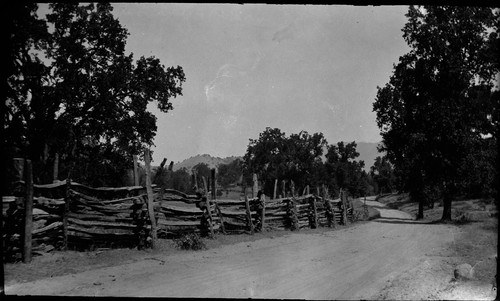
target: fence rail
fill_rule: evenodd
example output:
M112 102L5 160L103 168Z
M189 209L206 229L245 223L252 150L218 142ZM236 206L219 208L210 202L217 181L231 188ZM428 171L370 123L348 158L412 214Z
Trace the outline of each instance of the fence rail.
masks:
M149 218L147 214L148 198L145 187L138 186L115 188L94 188L72 182L61 181L55 184L41 185L34 185L33 212L33 251L58 248L65 248L64 244L77 249L105 246L137 245L141 231L147 232L150 227ZM287 197L269 200L264 196L234 200L210 200L199 195L190 195L171 189L166 189L160 199L160 189L154 186L153 203L154 214L157 224L159 238L172 238L187 233L197 232L204 235L214 233L233 234L272 230L298 230L306 228L333 227L346 224L353 221L353 210L345 195L340 199L328 199L318 195L310 194L298 197ZM19 244L22 230L22 213L23 197L3 197L4 230L4 243L11 254L21 252L22 248ZM21 181L17 183L21 189L25 183Z

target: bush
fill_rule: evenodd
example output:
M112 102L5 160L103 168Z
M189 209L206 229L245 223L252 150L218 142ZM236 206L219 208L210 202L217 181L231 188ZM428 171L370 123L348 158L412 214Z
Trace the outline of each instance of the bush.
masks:
M181 238L174 239L175 245L176 243L177 247L183 250L199 250L206 249L206 246L199 235L195 233L188 233L190 234L185 234L180 237Z
M455 224L459 224L459 225L463 224L467 224L471 222L473 222L472 221L469 214L466 212L459 210L457 210L455 214L455 221L454 219Z

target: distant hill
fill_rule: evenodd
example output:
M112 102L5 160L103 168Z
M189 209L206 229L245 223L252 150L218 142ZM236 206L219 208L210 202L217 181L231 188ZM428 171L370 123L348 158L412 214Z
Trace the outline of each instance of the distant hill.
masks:
M211 168L216 168L220 164L227 164L237 159L241 159L241 156L232 156L224 158L217 157L213 157L208 154L199 155L193 156L180 162L175 163L173 167L174 171L182 168L186 168L189 172L196 165L200 163L205 163ZM378 143L357 142L357 150L361 155L356 159L365 161L365 170L368 172L373 164L376 157L382 155L377 151L377 147Z
M181 162L177 162L173 167L173 171L178 170L182 168L186 168L189 172L196 165L200 163L205 163L211 168L216 168L220 164L227 164L241 157L235 156L225 157L227 158L213 157L207 153L202 155L197 155L184 160Z
M369 173L370 167L374 164L376 156L383 156L383 154L378 152L377 147L378 143L357 142L357 146L356 151L360 154L357 160L363 160L365 163L365 171Z

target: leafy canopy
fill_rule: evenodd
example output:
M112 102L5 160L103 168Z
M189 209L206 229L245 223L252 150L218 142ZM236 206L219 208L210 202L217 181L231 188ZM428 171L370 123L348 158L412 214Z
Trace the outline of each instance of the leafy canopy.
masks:
M416 199L421 199L418 193L426 185L440 185L445 193L445 202L443 219L451 219L451 195L457 191L465 172L462 168L468 156L484 145L493 132L494 126L492 115L495 104L491 93L494 88L495 77L498 73L498 57L492 56L498 48L498 38L499 12L486 7L443 7L439 6L419 7L411 6L407 14L408 20L403 29L403 37L412 50L400 58L388 83L383 87L379 87L373 108L377 115L377 122L383 138L383 150L387 151L388 158L405 179L411 195Z
M9 91L7 101L6 130L9 134L9 144L34 160L45 163L46 159L57 153L61 155L62 166L73 161L77 174L84 176L85 171L79 169L83 162L92 163L83 169L99 169L103 165L113 165L121 172L130 163L129 156L140 153L143 148L152 145L157 129L155 116L147 110L148 103L155 102L160 111L167 112L173 109L171 100L182 94L182 83L186 80L181 66L165 68L157 57L141 57L134 63L133 54L125 54L125 48L128 32L112 14L113 7L108 3L87 4L65 3L50 4L46 20L38 19L36 4L15 4L16 12L9 20L14 24L8 49L11 56L11 62L7 84ZM22 134L13 136L14 131Z

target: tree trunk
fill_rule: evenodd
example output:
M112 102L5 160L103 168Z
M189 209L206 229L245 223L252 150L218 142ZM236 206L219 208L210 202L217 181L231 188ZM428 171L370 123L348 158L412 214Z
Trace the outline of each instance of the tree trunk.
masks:
M24 171L25 179L26 194L25 197L25 211L23 243L23 262L27 263L31 262L32 256L32 239L33 217L33 182L32 163L30 159L26 159L24 164L25 172Z
M416 219L419 220L424 218L424 209L423 186L423 178L422 171L418 167L414 166L410 172L410 179L411 184L410 191L410 197L412 202L418 202L418 211Z
M424 218L424 200L419 192L416 192L418 200L419 205L418 206L418 213L416 219L419 220Z
M451 214L452 200L452 196L450 192L449 191L445 191L443 199L443 210L442 221L451 221Z

